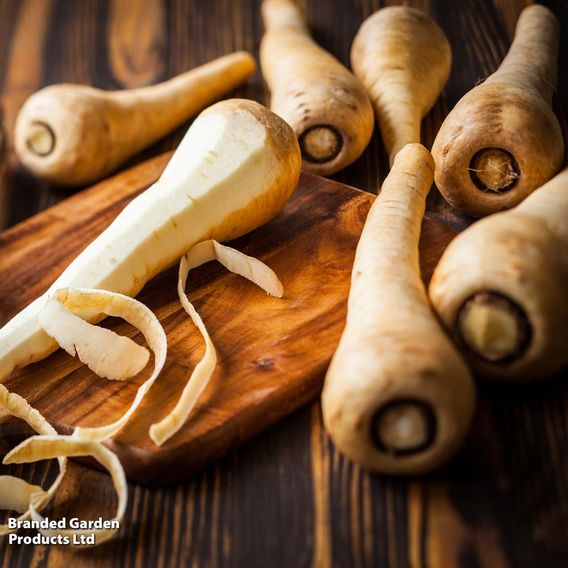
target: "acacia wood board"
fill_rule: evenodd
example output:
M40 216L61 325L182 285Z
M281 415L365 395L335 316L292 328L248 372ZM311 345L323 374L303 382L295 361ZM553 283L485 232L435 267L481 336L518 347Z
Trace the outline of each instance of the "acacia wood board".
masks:
M189 273L189 296L209 329L220 359L214 377L182 429L162 447L157 447L148 436L148 428L171 409L203 351L202 339L178 302L176 289L177 267L168 270L149 282L138 297L158 316L168 336L168 356L165 368L131 421L109 445L119 456L130 481L150 484L174 482L185 478L319 395L324 375L344 325L351 268L357 243L367 212L375 196L324 178L302 174L297 190L281 214L268 224L233 242L232 246L267 263L284 283L284 299L274 299L252 284L212 262ZM133 198L157 179L171 154L164 154L119 174L52 207L0 235L0 326L46 289L78 253L112 221L119 211ZM60 350L45 360L15 372L7 381L5 386L27 398L60 432L70 432L75 425L91 426L109 423L123 414L148 371L126 382L112 382L95 376L87 367ZM421 265L424 279L428 280L435 264L455 232L437 221L424 219L421 243ZM12 445L25 429L21 422L5 415L0 418L0 445ZM110 319L103 324L140 342L141 334L120 320Z

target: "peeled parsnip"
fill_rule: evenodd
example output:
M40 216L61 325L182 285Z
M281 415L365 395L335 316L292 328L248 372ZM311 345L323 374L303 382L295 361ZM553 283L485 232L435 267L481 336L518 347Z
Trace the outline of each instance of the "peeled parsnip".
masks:
M435 140L432 151L436 165L436 185L451 204L470 215L478 217L513 207L557 173L561 166L564 153L564 145L560 126L551 106L552 98L556 88L559 35L559 24L553 13L543 5L533 5L524 9L518 21L514 39L509 52L496 72L464 96L446 118Z
M408 143L420 143L421 121L434 104L447 81L451 65L451 51L449 43L442 29L426 15L420 11L406 6L397 6L380 9L363 22L354 40L351 51L351 62L355 75L360 79L371 98L391 165L397 152Z
M80 85L64 84L50 86L32 95L23 106L18 116L15 131L15 149L23 165L40 178L62 185L83 185L103 178L130 157L155 142L216 99L237 86L255 71L255 61L247 52L237 52L220 58L157 85L136 89L111 92Z
M475 224L461 234L450 244L434 273L429 292L434 307L478 373L490 378L512 381L544 378L563 368L568 362L566 343L568 333L568 168L536 191L514 209L494 215Z
M263 0L262 13L266 31L261 44L261 65L264 76L271 91L271 109L287 121L297 134L302 152L304 170L321 175L330 175L346 167L359 157L369 143L373 128L373 112L368 98L358 80L337 60L314 42L296 5L290 0Z
M295 188L300 173L301 157L294 133L284 121L264 107L252 101L234 99L217 103L198 116L189 130L158 181L129 204L108 228L75 259L44 295L36 300L0 329L0 381L17 368L46 357L58 346L40 327L39 316L51 296L62 288L95 288L134 297L151 278L181 258L194 245L206 239L229 240L246 233L268 221L280 211ZM89 320L94 319L92 314L82 314Z
M363 467L391 474L414 474L429 470L443 463L460 447L466 435L474 409L475 393L472 378L467 367L443 331L429 305L425 288L420 275L418 247L426 197L432 183L434 165L430 153L418 143L405 146L396 156L392 169L369 213L356 251L349 297L346 326L326 377L322 398L323 419L327 429L338 448Z

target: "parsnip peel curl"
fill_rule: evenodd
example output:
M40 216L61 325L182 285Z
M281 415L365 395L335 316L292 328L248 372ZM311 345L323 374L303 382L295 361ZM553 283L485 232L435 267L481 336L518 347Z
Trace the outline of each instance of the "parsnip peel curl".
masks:
M118 497L117 511L113 520L119 525L126 510L128 495L127 484L123 468L117 456L97 441L82 439L78 439L73 436L45 435L41 436L33 436L25 440L4 457L4 463L26 463L55 458L87 456L91 456L109 471ZM73 535L95 535L96 544L100 544L108 540L117 532L117 528L109 529L60 529L42 529L38 531L47 536L55 536L59 535L73 537ZM45 519L39 512L39 500L32 494L30 501L30 509L32 520L40 522Z
M102 290L76 289L69 288L57 291L40 316L42 326L63 347L70 352L62 343L70 347L74 346L77 352L83 356L82 361L95 371L104 368L106 377L121 380L127 378L143 361L143 357L139 357L138 362L133 366L118 360L116 355L111 355L115 339L107 331L83 321L75 322L78 317L73 313L101 313L122 318L141 331L154 355L154 369L149 378L140 386L130 407L118 420L105 426L97 427L77 427L73 434L73 438L96 441L102 441L111 437L118 433L136 410L162 369L167 356L167 340L164 330L155 315L142 303L132 298L116 293ZM140 347L128 338L126 343L116 344L120 357L138 357ZM67 336L68 332L64 327L69 325L77 326L77 332ZM108 359L101 363L101 351ZM55 313L57 317L52 315L53 306L57 307Z
M149 359L148 351L130 339L89 323L80 316L92 318L99 313L123 318L141 331L154 355L154 368L152 374L139 388L131 406L118 420L106 426L89 428L77 427L71 436L59 435L38 411L34 409L20 396L10 392L0 383L0 407L6 408L13 415L24 420L40 434L25 440L5 456L3 463L27 463L56 458L60 461L60 473L48 491L10 475L0 476L0 508L18 511L20 520L44 521L40 511L49 502L65 474L67 457L92 456L110 472L118 499L117 511L113 520L120 523L125 513L127 501L127 486L124 471L117 456L100 443L118 433L135 411L163 368L167 352L167 342L164 330L154 314L145 306L135 299L116 293L100 290L66 288L58 290L49 300L39 316L41 326L69 354L76 356L98 375L113 380L124 380L141 371ZM284 288L274 272L260 261L211 239L197 244L181 259L178 282L178 294L182 305L200 332L205 342L205 353L191 375L174 409L164 419L150 428L150 437L160 446L180 429L212 377L217 361L215 347L201 318L189 300L185 291L189 271L215 259L229 270L250 280L272 296L282 297ZM118 529L39 529L44 536L66 536L94 534L97 545L110 539ZM0 525L0 534L11 532L7 525Z
M147 350L127 337L120 336L112 331L104 328L94 326L67 310L56 298L52 296L39 317L41 326L50 336L56 340L60 347L72 356L76 356L92 370L98 376L112 380L124 380L137 374L145 367L149 359L149 354Z
M2 475L0 478L0 509L5 510L12 510L22 514L28 511L30 502L32 495L36 494L42 498L44 498L46 494L42 487L28 483L20 478L8 475ZM0 534L6 534L1 531ZM10 533L10 530L5 531Z
M35 509L39 511L48 504L64 477L66 469L66 460L64 456L53 456L58 458L60 473L47 491L38 486L29 483L19 478L7 475L0 476L0 510L13 510L21 514L17 519L23 521L30 518L29 504L33 498ZM14 416L24 421L40 434L52 436L58 434L55 430L39 412L31 407L27 401L17 394L9 392L4 385L0 384L0 406ZM6 523L0 526L0 535L4 535L14 531L14 529L10 529ZM3 463L9 463L6 456Z
M189 271L212 260L216 260L232 272L244 277L257 285L270 295L281 298L283 294L283 287L277 276L270 268L260 261L232 248L223 245L213 240L208 240L195 245L181 260L179 272L178 291L180 302L200 332L205 342L205 351L202 358L193 371L174 409L158 423L152 425L150 429L150 436L157 445L161 445L177 432L185 421L212 377L217 361L215 347L201 318L189 300L185 291Z

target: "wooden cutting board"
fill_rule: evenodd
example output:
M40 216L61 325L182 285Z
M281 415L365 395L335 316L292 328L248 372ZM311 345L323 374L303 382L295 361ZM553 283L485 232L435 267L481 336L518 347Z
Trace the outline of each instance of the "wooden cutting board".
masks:
M339 183L310 175L302 175L298 188L283 212L274 221L233 242L233 246L266 262L278 275L285 286L285 299L273 299L252 284L212 263L191 272L189 281L190 297L209 329L220 360L214 377L183 429L161 447L155 446L148 436L148 427L171 409L203 351L201 338L178 302L176 290L177 267L164 272L149 283L138 297L157 314L168 336L169 350L166 366L144 402L125 429L109 444L118 454L131 481L146 483L163 483L181 480L319 395L326 370L344 324L351 267L358 238L373 196ZM0 235L0 326L46 289L78 253L111 222L120 210L134 197L157 179L170 154L152 159L72 197ZM69 432L74 425L101 425L111 422L124 412L145 375L122 383L100 379L61 350L45 360L12 374L5 385L29 400L60 431ZM445 226L425 218L421 246L423 278L428 279L440 255L455 233ZM5 416L0 418L0 444L10 445L25 432L21 422ZM141 341L140 335L121 320L106 320L106 326Z

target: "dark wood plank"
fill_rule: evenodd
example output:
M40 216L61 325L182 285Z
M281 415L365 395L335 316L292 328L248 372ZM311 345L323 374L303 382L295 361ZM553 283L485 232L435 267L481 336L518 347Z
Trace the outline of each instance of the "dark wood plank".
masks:
M401 567L408 566L532 566L561 567L567 563L568 494L565 458L568 448L568 392L562 377L546 383L520 388L480 384L480 408L469 442L452 464L435 474L420 479L398 480L366 474L345 461L333 450L322 428L317 404L296 413L221 462L181 485L151 490L131 485L128 517L120 538L100 548L78 554L65 549L36 547L10 547L0 540L0 558L5 566L214 566L302 566L313 565ZM125 75L115 76L111 61L119 57L108 36L114 0L47 1L41 0L0 0L0 88L12 122L19 104L39 86L55 81L78 80L106 88L120 88ZM149 66L129 69L128 82L141 83L152 73L165 78L232 49L243 48L257 52L262 30L257 0L162 0L164 24L144 23L158 41L159 59L154 59L149 42L141 41ZM429 9L449 35L454 55L453 71L445 93L422 125L424 141L429 145L446 113L467 90L497 66L511 39L518 14L528 0L412 0L407 3ZM298 0L306 10L318 41L347 63L349 46L362 18L385 4L399 3L395 0ZM104 498L112 494L107 475L75 464L51 511L54 516L71 511L81 490L88 492L86 516L112 512ZM10 193L7 223L11 225L69 194L46 186L16 170ZM359 161L335 177L342 182L374 192L388 167L378 132ZM562 32L558 108L568 108L568 33ZM434 191L429 198L430 213L461 228L469 221L456 215ZM238 94L265 101L266 92L259 72ZM132 164L174 147L184 128L134 159ZM568 4L563 0L544 0L560 17L563 31L568 29ZM41 464L27 473L38 482L51 471ZM45 10L45 17L27 24L30 11ZM135 50L136 39L130 35L120 44ZM81 49L76 38L83 30L85 40ZM17 67L25 80L13 79ZM112 34L128 34L116 26Z

